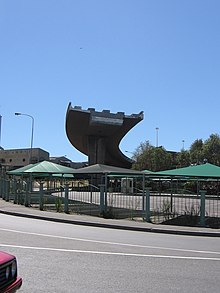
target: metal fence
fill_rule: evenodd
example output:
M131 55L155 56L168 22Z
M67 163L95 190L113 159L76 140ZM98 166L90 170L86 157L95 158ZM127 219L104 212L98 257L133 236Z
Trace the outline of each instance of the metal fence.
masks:
M26 206L43 210L52 210L58 212L74 213L120 219L125 218L139 220L149 221L156 224L160 223L176 225L197 225L220 228L220 198L219 194L208 195L203 191L199 193L191 193L186 190L164 192L153 190L147 188L143 190L135 187L129 190L115 187L103 185L94 185L87 182L84 184L69 183L54 185L47 182L41 182L36 185L36 181L32 189L30 189L30 182L27 180L20 180L1 178L0 185L0 195L4 200L11 201L16 204L22 204Z
M200 194L191 194L187 193L177 194L171 194L161 193L159 194L155 193L151 193L150 199L151 221L155 223L159 223L181 225L189 225L193 226L199 224L201 220L201 216L203 216L203 225L213 227L220 227L220 195L209 195L205 194L205 191L200 191Z

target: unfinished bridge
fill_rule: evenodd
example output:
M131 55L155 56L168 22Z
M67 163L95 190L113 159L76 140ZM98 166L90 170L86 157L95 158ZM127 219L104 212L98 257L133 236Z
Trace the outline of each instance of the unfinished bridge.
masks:
M71 144L80 152L88 156L88 161L89 165L98 164L103 164L126 168L131 168L132 160L122 153L119 147L119 145L123 137L137 124L143 119L143 112L136 114L126 115L122 112L112 113L108 110L104 110L100 113L93 108L88 108L87 110L83 110L80 106L76 106L72 107L70 102L66 113L66 134Z

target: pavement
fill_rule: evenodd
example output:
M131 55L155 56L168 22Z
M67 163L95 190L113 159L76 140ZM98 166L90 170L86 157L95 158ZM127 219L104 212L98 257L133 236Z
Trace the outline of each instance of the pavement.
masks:
M63 223L70 224L90 226L103 228L118 229L143 232L162 233L181 235L201 236L208 237L220 237L220 229L216 229L200 227L172 226L168 225L154 224L142 221L143 220L115 219L106 219L99 217L75 214L68 214L49 211L42 211L38 209L12 203L13 202L7 202L0 197L0 213L14 216L30 218L36 219Z

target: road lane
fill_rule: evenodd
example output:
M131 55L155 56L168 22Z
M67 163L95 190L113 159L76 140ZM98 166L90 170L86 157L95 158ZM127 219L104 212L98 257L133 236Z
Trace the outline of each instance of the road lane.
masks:
M10 238L12 244L4 244L2 241L0 244L3 246L17 246L35 249L40 248L38 249L65 250L74 251L77 247L82 253L82 244L88 244L83 246L85 249L91 246L91 244L96 244L96 248L95 252L103 246L107 247L114 248L119 252L114 253L119 253L130 248L133 252L134 249L138 250L138 254L141 254L141 251L147 250L158 254L158 252L163 253L162 257L166 257L165 256L168 252L170 257L185 257L180 255L182 254L180 253L187 254L186 258L207 258L210 256L212 259L214 254L216 257L220 257L220 252L216 251L212 251L208 250L204 251L188 249L174 248L158 246L153 246L133 244L118 242L103 241L97 240L78 238L74 237L58 236L50 234L43 234L31 232L27 232L16 230L0 228L0 230L2 233L2 239L6 238L9 240ZM74 250L70 249L64 248L65 241L69 242L70 241L74 242ZM25 236L31 236L31 243L33 242L38 244L38 246L27 246L27 240ZM50 240L54 240L52 239L56 240L52 243L52 247L45 246L49 241L50 246L51 244ZM146 256L146 253L142 252L142 255ZM63 248L59 248L60 243ZM175 255L170 256L170 253L175 254ZM15 244L19 241L20 245ZM112 252L106 251L110 254ZM105 253L103 250L101 253ZM147 254L149 256L151 254Z
M167 235L148 233L139 233L132 231L127 231L89 227L49 222L40 220L28 219L16 217L12 217L7 215L0 215L0 228L1 234L6 233L11 240L15 240L14 244L19 244L16 242L20 239L22 246L27 244L30 246L37 241L39 245L43 246L47 243L58 246L60 242L63 245L74 241L74 247L88 247L92 244L96 247L101 247L104 245L109 245L116 248L123 247L123 249L136 248L139 250L147 248L151 253L156 250L165 251L196 253L196 257L199 253L206 254L220 254L219 238L198 237L174 235ZM32 241L29 243L26 241Z
M203 290L208 288L210 292L215 292L219 285L218 276L220 265L220 247L218 238L197 237L159 234L88 227L49 222L40 220L26 219L4 215L0 215L0 249L15 254L18 258L20 274L24 277L23 292L152 292L175 292L179 290L183 292L199 292L208 292Z

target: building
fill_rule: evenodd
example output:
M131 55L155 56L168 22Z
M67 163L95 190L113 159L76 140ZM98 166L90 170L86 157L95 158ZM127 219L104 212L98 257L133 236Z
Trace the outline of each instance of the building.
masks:
M58 156L60 157L56 156L58 157L50 157L50 161L54 163L69 167L76 169L81 168L87 166L88 166L88 162L73 162L65 156Z
M46 160L49 160L49 153L46 151L40 148L33 148L30 153L30 148L24 149L11 149L5 150L1 148L0 151L0 165L5 166L7 166L9 169L14 168L22 167L29 164L30 163L35 163ZM31 153L31 157L30 159L30 155Z

